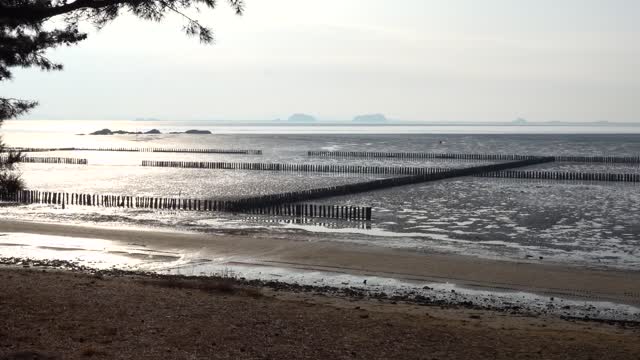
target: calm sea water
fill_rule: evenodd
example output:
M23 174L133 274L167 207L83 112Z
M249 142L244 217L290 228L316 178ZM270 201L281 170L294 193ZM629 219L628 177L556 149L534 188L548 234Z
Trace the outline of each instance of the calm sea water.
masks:
M56 152L37 155L88 158L90 166L35 164L21 164L21 171L30 189L125 194L132 195L231 198L356 182L379 177L371 176L156 168L141 168L141 160L226 161L245 162L330 163L365 165L461 167L475 165L479 162L382 159L327 159L306 157L307 150L500 153L517 154L640 155L640 127L517 127L339 126L232 126L209 123L147 122L9 121L2 130L5 142L12 146L37 147L171 147L245 149L262 149L263 156L201 154L81 152ZM39 205L0 209L3 217L110 226L153 227L217 233L240 232L268 238L273 235L320 241L339 241L427 252L450 252L484 257L569 263L640 270L640 186L630 184L564 182L460 178L322 200L317 203L374 206L374 219L370 229L343 223L322 224L318 223L302 224L232 215L70 207L66 209ZM211 130L215 135L152 135L94 136L78 135L103 128L142 131L156 128L164 132L203 129ZM538 166L553 169L640 173L639 166L561 163Z

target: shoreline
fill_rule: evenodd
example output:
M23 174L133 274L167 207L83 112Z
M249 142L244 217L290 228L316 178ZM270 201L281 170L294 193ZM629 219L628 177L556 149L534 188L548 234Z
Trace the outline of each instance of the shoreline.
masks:
M402 305L408 307L437 307L455 317L478 311L509 316L548 320L612 325L630 329L640 329L640 313L626 317L615 317L615 309L602 309L604 314L614 315L614 317L598 317L600 311L593 307L571 306L569 302L564 302L563 309L567 309L561 315L549 308L521 306L521 303L511 303L501 304L490 296L483 302L457 301L455 296L449 298L427 297L417 294L413 291L405 292L396 292L372 291L363 287L339 287L328 285L312 285L276 280L244 278L232 271L223 271L219 273L204 275L177 274L115 268L98 269L72 261L47 259L41 260L25 258L0 257L0 271L17 271L68 274L78 277L86 276L102 280L107 279L135 280L144 282L155 281L162 283L185 283L187 289L201 289L203 284L212 283L222 283L227 290L236 289L249 294L261 293L287 299L302 299L314 302L330 299L334 301L353 302L376 302L383 305Z
M239 235L212 235L192 233L96 228L83 226L0 220L0 232L110 240L123 244L141 245L149 249L194 252L205 258L227 257L229 262L235 262L250 266L268 266L310 271L320 271L361 276L375 276L415 282L452 283L462 287L491 291L519 291L547 296L589 301L603 301L640 307L640 293L634 289L640 289L640 272L613 269L606 270L555 264L542 264L484 259L468 256L419 253L400 250L334 242L315 242L269 238L257 238Z

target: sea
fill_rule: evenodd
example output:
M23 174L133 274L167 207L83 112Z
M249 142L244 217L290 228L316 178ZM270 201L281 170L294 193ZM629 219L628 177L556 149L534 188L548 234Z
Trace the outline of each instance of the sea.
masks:
M75 151L62 151L28 154L34 156L86 158L90 165L20 164L19 170L28 188L44 191L208 199L236 199L254 195L315 188L382 178L389 175L338 174L141 167L142 160L205 161L431 167L455 168L492 163L487 161L379 158L324 158L307 156L309 150L338 151L416 152L597 156L601 155L640 156L640 125L615 126L603 124L574 126L450 125L240 124L203 121L140 121L12 120L5 123L0 132L6 145L18 147L58 148L65 147L88 148L201 148L262 150L262 155ZM372 206L374 219L369 223L316 219L302 221L285 217L249 216L240 214L81 207L74 206L30 205L0 208L2 218L107 227L250 235L267 239L273 236L301 240L339 242L428 253L447 253L502 260L525 261L532 259L589 267L640 270L640 184L630 183L503 179L465 177L313 201L318 204ZM640 164L552 163L533 168L554 170L623 173L640 173ZM163 135L86 135L102 128L141 132L157 128ZM211 135L168 134L190 129L209 130Z

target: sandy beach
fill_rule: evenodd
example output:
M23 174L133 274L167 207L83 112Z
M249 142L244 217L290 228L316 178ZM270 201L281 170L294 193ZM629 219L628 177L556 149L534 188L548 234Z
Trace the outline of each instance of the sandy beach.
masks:
M94 272L72 267L67 271L26 262L0 268L0 318L0 359L73 359L77 358L142 359L280 359L461 359L638 359L640 329L635 322L586 321L518 311L368 297L359 292L336 294L319 288L303 290L219 277L198 278L168 275L149 275L108 270ZM640 276L637 272L582 268L552 264L488 260L471 257L420 253L366 246L252 237L237 235L222 236L193 233L130 230L1 220L0 231L6 234L14 233L108 240L168 251L198 251L201 256L225 256L245 258L247 266L275 266L421 281L453 282L468 287L499 291L519 290L553 296L591 301L604 300L637 306Z
M482 259L474 257L411 252L378 247L351 245L342 243L298 241L286 239L260 238L237 235L224 236L190 233L129 230L0 220L0 231L8 233L25 233L83 238L107 239L125 243L142 245L156 249L198 251L201 257L230 256L243 258L246 265L273 266L385 277L408 280L454 283L461 286L500 291L515 290L588 301L608 301L636 306L640 305L640 272L596 269L556 264L546 264L542 261L518 262Z
M640 352L638 327L578 321L569 322L555 318L518 316L509 313L436 306L420 306L384 301L345 299L309 294L270 291L266 289L243 287L211 280L182 280L135 276L115 277L37 269L0 268L0 285L3 291L0 297L0 359L160 359L462 359L637 359Z

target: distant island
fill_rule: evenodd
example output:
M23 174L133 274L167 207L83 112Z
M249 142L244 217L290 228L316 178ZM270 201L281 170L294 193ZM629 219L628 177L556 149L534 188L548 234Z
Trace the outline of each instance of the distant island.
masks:
M523 118L519 118L513 121L512 120L512 124L517 125L525 125L527 124L527 120Z
M384 114L366 114L364 115L360 115L353 118L352 122L355 123L375 123L377 124L382 123L386 123L389 121Z
M316 118L307 114L297 113L292 115L288 118L288 122L297 123L310 123L315 122L318 120Z
M90 135L153 135L161 134L163 133L156 129L154 129L144 132L132 132L120 130L113 131L109 129L102 129L89 134ZM208 130L197 130L188 130L184 132L171 132L168 134L185 134L200 135L204 135L213 134Z
M184 132L184 134L201 135L208 135L212 134L212 132L208 130L199 130L191 129L193 130L188 130ZM170 132L170 134L181 134L181 132Z

